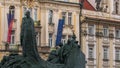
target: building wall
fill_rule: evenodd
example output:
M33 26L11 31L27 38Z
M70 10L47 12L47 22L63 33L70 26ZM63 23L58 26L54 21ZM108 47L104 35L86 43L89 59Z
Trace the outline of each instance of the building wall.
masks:
M102 19L103 16L100 18L97 17L97 18L93 16L93 17L92 16L88 16L86 15L88 18L86 18L84 24L83 22L82 28L83 32L86 31L87 33L88 34L83 33L82 36L82 49L86 56L87 63L86 66L87 68L91 67L89 68L113 68L118 65L114 64L117 63L119 64L119 62L116 62L115 59L115 50L116 50L114 46L115 42L116 44L115 40L119 40L115 38L115 34L116 26L117 28L120 24L119 23L118 25L119 21L109 21L108 23L108 19ZM114 37L113 38L107 37L100 37L96 36L96 32L103 32L103 26L104 26L107 25L109 30L109 34L112 34L110 33L114 34ZM94 29L95 33L94 35L89 35L88 30L88 25L90 24L95 25ZM103 59L103 47L107 47L108 49L108 60ZM89 46L92 47L93 47L94 50L93 53L94 51L93 55L94 57L93 58L89 58ZM92 19L88 20L90 19L88 19L89 17L92 18L94 19ZM120 45L118 44L117 44L118 46L117 47ZM93 13L95 13L94 11ZM96 13L98 13L97 11ZM89 12L88 14L90 14ZM109 20L111 20L110 18ZM118 43L120 43L119 41Z
M62 15L62 12L66 12L67 15L68 13L68 12L72 12L72 24L73 28L70 28L70 27L67 22L69 21L64 22L66 23L64 26L63 31L63 35L72 35L72 30L74 29L76 33L77 37L78 36L79 30L78 29L78 25L76 25L80 23L78 22L79 20L79 13L78 15L79 10L79 6L75 4L64 3L58 2L54 2L56 3L52 2L54 3L48 2L46 0L46 3L41 3L41 15L42 13L41 17L42 16L41 20L42 30L42 35L41 33L42 37L41 39L45 39L41 41L42 46L50 46L48 45L49 41L48 42L49 36L48 37L49 33L52 33L53 35L52 40L53 38L53 42L52 47L56 46L55 45L56 38L57 34L57 31L59 19L61 19ZM48 12L49 14L49 10L52 10L53 12L53 18L52 23L53 21L54 26L49 25L48 19L49 15ZM65 17L67 18L68 16ZM66 5L67 4L69 5ZM49 29L50 28L52 29ZM78 38L77 39L78 41Z
M1 17L0 19L0 42L2 41L1 38L2 40L1 36L2 37L1 33L2 34L1 22ZM0 9L0 17L1 15L2 12L1 11L1 6ZM2 44L0 44L0 45L1 45Z
M120 19L120 16L115 14L114 16L113 11L113 0L111 0L107 3L109 3L109 12L105 13L103 12L92 11L85 9L83 11L83 17L85 17L84 22L82 25L82 30L86 32L84 33L83 31L82 36L82 43L81 48L85 55L86 55L87 65L86 63L86 68L105 68L106 65L106 68L115 68L115 67L117 63L119 64L120 63L115 61L115 50L116 46L118 49L120 44L120 39L113 38L99 37L96 36L96 32L101 32L103 31L103 27L104 25L108 25L109 29L109 32L114 34L115 36L115 28L120 26L119 21L120 23L119 17ZM40 21L42 27L41 32L41 46L49 46L49 40L48 42L49 37L49 33L51 33L53 34L52 39L52 46L50 47L54 47L55 46L56 36L57 36L58 20L61 19L62 15L62 12L67 12L65 13L72 12L72 28L71 25L65 24L63 30L63 35L72 35L73 30L74 31L77 37L78 42L79 40L79 5L75 4L80 0L69 0L69 2L74 2L73 4L65 2L66 3L60 2L46 1L38 3L34 5L33 10L37 5L38 11L38 15L37 16ZM0 48L1 50L5 49L3 41L4 42L5 42L7 38L7 29L8 31L7 24L7 18L6 14L8 13L9 7L9 6L13 4L14 3L8 2L6 2L5 6L4 3L0 1L1 2L0 9ZM15 8L15 19L17 20L14 26L16 26L15 28L16 32L15 33L15 44L20 44L20 27L22 22L23 12L23 7L26 6L23 2L23 4L21 7L20 2L14 2ZM103 60L103 47L108 47L108 55L109 53L108 60ZM88 34L88 25L91 24L95 26L94 31L95 31L93 36L92 34L92 36ZM48 24L49 10L52 10L53 12L53 21L52 21L54 25L52 25ZM93 58L89 58L89 47L93 47L94 52L93 56L94 56ZM1 53L0 56L7 54L6 52L0 52ZM33 19L34 17L34 10L32 11L33 15ZM69 37L66 37L66 42L68 38Z

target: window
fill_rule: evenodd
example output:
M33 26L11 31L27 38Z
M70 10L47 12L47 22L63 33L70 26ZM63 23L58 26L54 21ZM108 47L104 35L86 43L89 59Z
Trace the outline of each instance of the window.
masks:
M29 8L30 14L31 18L32 16L32 8Z
M93 55L94 57L94 52L93 54L94 50L94 47L93 46L89 46L88 53L88 57L90 58L94 58Z
M25 12L26 14L27 8L26 7L23 7L23 17L25 17Z
M67 1L69 0L65 0L63 1Z
M115 4L115 13L118 14L118 11L119 7L118 9L119 3L117 1Z
M36 41L38 47L40 44L39 45L40 41L39 43L40 39L39 36L40 38L39 32L36 32Z
M68 24L71 25L72 23L72 13L68 13Z
M15 30L12 30L11 35L10 45L14 45L15 43Z
M63 35L62 38L61 42L64 44L66 43L66 35Z
M103 47L103 59L108 59L108 47Z
M116 38L120 38L120 30L118 29L116 29L115 32L115 36Z
M53 34L49 33L49 46L52 47L52 35Z
M103 27L103 34L105 37L109 35L109 34L108 31L109 33L108 27Z
M37 21L37 8L35 8L34 11L34 20Z
M15 7L14 6L10 6L9 9L9 13L14 14L15 12Z
M64 24L71 25L72 25L72 13L70 12L62 12L62 19L64 20Z
M88 33L91 35L95 34L94 33L94 25L88 25Z
M64 21L64 25L66 21L66 12L62 12L62 18Z
M49 17L48 15L49 19L49 23L53 23L53 11L51 10L49 10Z
M10 36L10 42L9 40L10 44L11 45L15 44L15 30L10 30L11 35ZM10 6L9 9L9 14L11 14L11 18L14 19L15 11L15 7L14 6ZM10 26L10 22L9 21L8 26Z
M120 60L120 49L117 49L116 47L115 54L115 60Z
M114 9L113 13L118 14L119 14L119 4L120 6L119 2L120 4L119 0L115 0L113 1L114 3Z

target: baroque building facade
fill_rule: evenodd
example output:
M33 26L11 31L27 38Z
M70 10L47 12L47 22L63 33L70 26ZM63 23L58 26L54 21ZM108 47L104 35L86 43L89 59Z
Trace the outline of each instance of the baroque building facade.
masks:
M79 0L39 0L39 2L36 0L33 1L30 6L26 5L29 4L25 1L15 0L1 0L0 3L0 55L1 55L0 59L9 52L11 52L11 50L15 50L14 51L19 47L18 44L20 44L20 31L22 19L22 17L24 17L25 12L28 8L31 13L31 16L33 19L35 23L36 31L36 36L38 47L39 52L42 53L43 56L44 54L43 58L46 58L48 55L45 54L50 52L50 48L55 47L56 38L57 34L59 19L64 19L65 21L63 28L62 36L62 40L61 41L63 44L67 42L67 39L69 39L73 33L74 31L75 33L79 42L79 10L80 12L79 5ZM86 57L87 65L86 63L86 68L119 68L120 60L120 13L119 8L120 10L120 0L101 0L100 6L101 10L100 11L96 11L96 0L84 0L84 5L82 13L82 32L81 30L82 36L82 43L81 48L84 53ZM9 13L9 11L14 11L15 15L12 31L11 35L11 39L10 46L8 46L8 51L5 43L7 39L8 30L7 17L7 13ZM11 5L13 7L14 5L14 8L10 9ZM21 48L18 49L21 51Z

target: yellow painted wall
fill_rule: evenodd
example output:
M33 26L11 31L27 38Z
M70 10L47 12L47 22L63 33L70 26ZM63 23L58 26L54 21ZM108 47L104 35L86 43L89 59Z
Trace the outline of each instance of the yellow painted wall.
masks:
M37 12L38 13L38 17L37 15L39 21L40 19L41 21L41 9L39 8Z
M59 13L59 19L62 19L62 14L60 10Z
M1 31L2 33L1 29L2 31L1 26L1 6L0 9L0 44L2 40L2 34Z
M74 31L76 34L76 15L74 13L73 17L74 15L74 25L73 23L74 27Z
M24 11L22 10L22 6L20 7L20 24L22 23L22 15L23 15L23 12L22 11ZM21 25L20 25L21 26Z

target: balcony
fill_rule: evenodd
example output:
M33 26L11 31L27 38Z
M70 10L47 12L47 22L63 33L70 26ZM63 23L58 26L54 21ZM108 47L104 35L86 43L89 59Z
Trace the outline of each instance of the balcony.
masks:
M34 21L34 26L37 27L41 26L40 20L36 21Z
M22 50L20 48L22 47L18 44L14 45L10 45L6 43L5 42L5 46L4 50L1 51L5 51L12 52L18 52Z
M73 25L71 24L64 24L63 28L64 26L64 28L69 27L67 28L73 29Z

